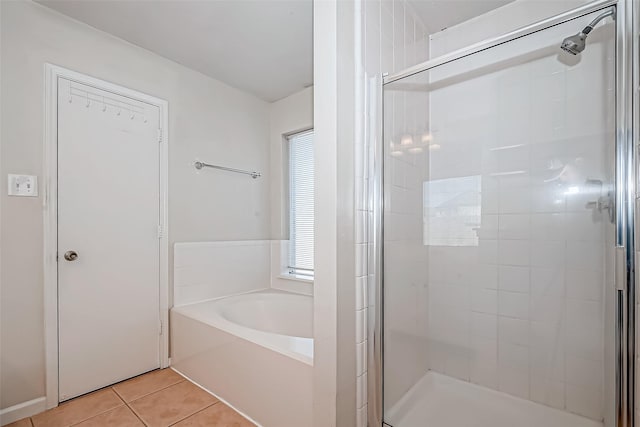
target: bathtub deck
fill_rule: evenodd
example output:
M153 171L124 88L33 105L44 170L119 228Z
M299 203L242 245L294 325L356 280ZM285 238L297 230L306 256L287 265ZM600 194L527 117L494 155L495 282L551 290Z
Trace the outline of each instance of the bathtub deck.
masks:
M116 425L120 427L151 426L182 426L203 425L215 427L227 427L231 425L241 427L251 427L255 425L211 395L170 369L154 371L74 399L64 403L57 407L32 417L20 420L5 427L29 427L33 426L64 427L72 425L85 426L93 426Z

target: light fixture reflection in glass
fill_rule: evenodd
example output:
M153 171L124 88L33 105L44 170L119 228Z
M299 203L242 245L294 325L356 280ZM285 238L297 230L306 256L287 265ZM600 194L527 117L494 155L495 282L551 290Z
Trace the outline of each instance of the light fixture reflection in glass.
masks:
M400 145L403 146L413 145L413 136L409 134L406 134L401 137Z
M433 143L429 144L429 150L435 151L433 150L438 150L442 147L438 144L436 143Z
M412 147L414 148L409 148L409 150L408 151L415 154L418 154L424 151L423 150L421 147Z
M426 132L422 134L421 141L422 143L427 144L432 141L432 135L428 132Z
M398 150L394 150L396 151L391 151L390 154L391 156L398 157L403 155L403 152Z
M524 174L527 172L523 170L517 170L515 171L496 172L488 174L491 176L504 176L519 175Z
M580 191L579 187L575 186L572 186L567 189L564 194L567 195L571 195L578 194Z

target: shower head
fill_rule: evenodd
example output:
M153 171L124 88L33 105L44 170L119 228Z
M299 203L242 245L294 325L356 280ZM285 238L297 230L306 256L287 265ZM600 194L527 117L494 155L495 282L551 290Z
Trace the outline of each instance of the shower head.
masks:
M615 12L615 7L613 7L598 16L578 34L565 38L560 47L565 51L573 55L576 55L584 50L586 46L586 40L587 36L593 29L598 22L609 16L614 16Z
M586 46L586 40L587 34L583 32L580 33L566 38L565 38L561 44L561 48L565 51L573 55L576 55L584 50Z

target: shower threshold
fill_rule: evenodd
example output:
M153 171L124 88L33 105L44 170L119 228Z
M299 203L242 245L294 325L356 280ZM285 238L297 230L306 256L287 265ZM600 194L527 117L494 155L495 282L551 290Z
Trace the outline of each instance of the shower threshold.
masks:
M387 413L386 422L393 427L446 427L450 426L481 427L602 427L604 423L486 388L430 371L395 405Z

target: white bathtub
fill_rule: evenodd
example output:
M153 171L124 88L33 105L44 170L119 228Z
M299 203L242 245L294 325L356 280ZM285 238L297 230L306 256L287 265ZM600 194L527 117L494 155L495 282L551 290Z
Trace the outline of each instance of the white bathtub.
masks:
M313 302L312 297L276 291L261 291L177 307L171 309L171 323L172 367L227 402L262 426L269 427L303 427L311 425L312 397L313 342L312 334Z

